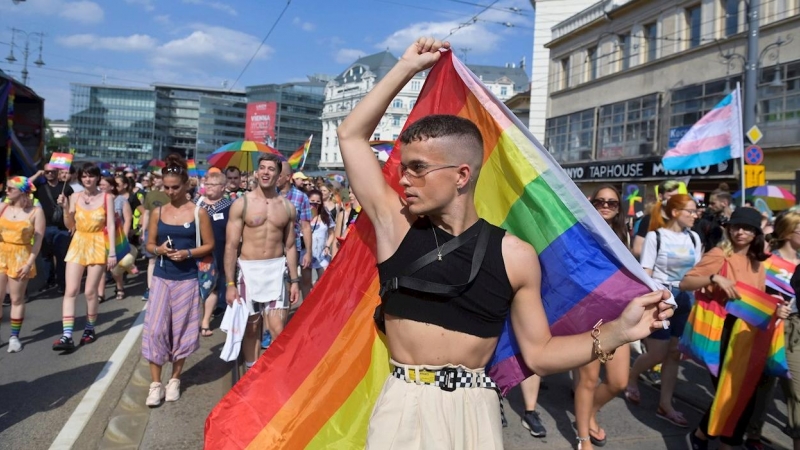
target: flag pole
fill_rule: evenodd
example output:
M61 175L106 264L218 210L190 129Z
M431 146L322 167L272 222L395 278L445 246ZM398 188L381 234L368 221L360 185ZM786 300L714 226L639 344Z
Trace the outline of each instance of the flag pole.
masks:
M744 137L740 135L741 141L742 149L740 153L740 172L741 181L740 185L741 197L741 206L744 207L745 205L745 194L746 184L745 163ZM739 123L740 130L743 130L741 119L742 110L741 107L741 92L739 83L737 83L737 98L736 100L739 105L740 122Z

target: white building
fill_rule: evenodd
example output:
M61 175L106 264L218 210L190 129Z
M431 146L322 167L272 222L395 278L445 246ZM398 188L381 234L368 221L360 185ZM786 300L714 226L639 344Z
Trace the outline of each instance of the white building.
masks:
M530 0L535 13L535 21L533 37L533 52L531 66L532 73L530 86L531 90L530 101L530 117L529 128L533 135L540 141L544 139L545 123L548 113L547 106L550 57L550 49L544 45L552 40L552 28L559 23L594 4L597 0L565 0L536 2L535 0Z
M387 51L359 58L326 86L322 120L323 124L322 141L321 169L343 168L336 130L355 105L380 81L397 62L397 58ZM373 134L372 140L395 140L399 135L415 103L425 81L427 72L422 72L413 77L392 102ZM523 67L509 64L505 67L474 65L467 65L502 102L519 93L527 91L528 85L528 78Z
M52 132L52 138L60 138L65 136L69 134L70 128L70 124L68 121L60 120L53 120L48 123Z

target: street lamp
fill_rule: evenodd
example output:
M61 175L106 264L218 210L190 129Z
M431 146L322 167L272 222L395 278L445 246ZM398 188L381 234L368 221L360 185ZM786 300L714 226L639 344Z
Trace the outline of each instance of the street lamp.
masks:
M5 59L12 64L17 61L14 55L15 40L17 33L25 35L25 45L23 51L23 68L21 72L23 85L27 85L28 77L28 60L30 52L29 47L31 36L39 36L39 55L37 59L34 63L37 67L41 67L45 64L42 58L42 51L44 34L39 32L33 32L29 33L19 29L11 28L12 34L10 48L10 53Z
M780 47L788 44L793 41L792 35L788 35L785 40L779 36L776 41L766 46L760 53L756 62L756 75L761 67L763 59L766 55L770 55L770 59L777 61L774 78L769 84L770 87L781 88L784 86L781 76L780 55ZM727 66L726 82L724 91L725 95L729 94L731 90L729 76L735 60L739 60L743 68L747 69L749 65L746 56L733 52L727 53L720 53L720 57ZM757 94L754 92L744 92L745 97Z

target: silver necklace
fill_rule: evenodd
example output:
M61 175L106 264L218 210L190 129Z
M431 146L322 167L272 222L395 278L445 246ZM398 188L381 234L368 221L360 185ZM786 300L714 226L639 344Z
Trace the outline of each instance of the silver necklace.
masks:
M432 230L434 235L436 246L437 251L438 261L442 261L442 256L440 247L439 247L437 235L435 229L436 231L436 226L432 224Z

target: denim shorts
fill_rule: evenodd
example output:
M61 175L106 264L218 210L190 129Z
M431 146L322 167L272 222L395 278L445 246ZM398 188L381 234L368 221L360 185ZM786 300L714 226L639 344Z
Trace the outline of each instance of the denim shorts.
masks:
M694 302L694 296L693 292L682 291L675 287L671 287L671 292L674 297L678 307L674 312L674 316L670 319L670 325L668 329L660 329L652 333L649 338L659 340L668 340L672 337L679 338L682 336L685 327L692 307Z

